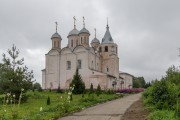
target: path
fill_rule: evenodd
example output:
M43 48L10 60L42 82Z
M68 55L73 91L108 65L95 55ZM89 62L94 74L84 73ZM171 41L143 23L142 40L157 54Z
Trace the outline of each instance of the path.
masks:
M122 116L129 107L136 101L140 99L141 95L140 93L138 94L130 95L119 99L108 102L101 104L97 105L93 107L88 108L81 111L73 114L69 116L64 117L57 120L120 120Z

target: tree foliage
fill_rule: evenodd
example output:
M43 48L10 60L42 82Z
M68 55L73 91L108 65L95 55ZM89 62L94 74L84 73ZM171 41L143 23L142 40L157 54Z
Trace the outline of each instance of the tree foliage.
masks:
M84 82L83 82L80 74L79 73L79 69L77 68L74 77L73 75L73 79L71 83L70 84L71 87L74 86L74 88L72 92L74 94L81 94L85 92L85 86Z
M25 92L30 89L32 89L32 79L34 78L33 73L33 71L29 71L27 67L22 65L24 65L24 58L19 59L19 53L20 53L18 49L17 49L15 45L14 46L13 44L12 49L8 49L8 56L5 54L1 55L3 56L2 63L0 63L0 92L3 93L7 92L9 93L16 94L17 99L21 92L21 89L24 89L24 93ZM22 99L23 101L23 98Z
M144 77L133 77L133 88L144 88L146 84L145 79L144 81Z
M152 83L153 83L151 87L149 87L146 91L145 89L144 95L143 93L145 103L149 105L153 106L157 109L161 109L174 110L174 109L178 111L180 110L180 104L179 106L178 101L180 101L180 71L174 65L167 70L165 77L161 78L163 79L153 81Z
M100 95L102 91L99 83L96 90L97 97L98 96Z
M90 89L90 93L94 93L94 91L93 84L91 82Z
M42 90L41 85L37 82L33 84L33 89L38 91L41 92L42 92Z

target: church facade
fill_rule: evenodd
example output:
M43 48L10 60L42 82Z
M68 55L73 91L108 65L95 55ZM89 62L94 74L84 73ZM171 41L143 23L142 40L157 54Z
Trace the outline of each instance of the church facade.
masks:
M69 33L67 37L68 39L68 45L62 49L61 46L62 39L60 35L57 31L57 25L56 28L56 32L51 36L52 43L52 47L50 51L45 55L45 69L42 70L42 85L43 89L56 89L60 86L61 89L67 89L72 80L76 70L78 68L83 81L84 81L87 90L90 88L91 82L96 89L99 83L102 89L120 89L122 86L123 77L120 77L119 68L118 45L114 42L110 33L109 27L107 23L105 34L101 42L96 38L96 30L95 32L95 36L93 40L89 40L90 32L85 28L84 19L83 22L83 27L80 31L76 29L76 26L74 22L74 27Z

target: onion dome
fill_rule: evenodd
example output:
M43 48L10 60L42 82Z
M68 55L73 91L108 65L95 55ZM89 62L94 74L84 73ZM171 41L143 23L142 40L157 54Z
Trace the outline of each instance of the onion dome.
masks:
M68 37L74 35L78 35L79 33L79 31L75 28L69 32Z
M109 26L107 24L106 31L106 32L102 40L102 44L105 44L114 43L109 30Z
M53 34L51 38L51 39L55 38L58 38L62 40L60 35L59 35L57 32Z
M96 38L94 38L91 43L96 43L100 44L100 41Z
M90 33L85 27L81 29L79 33L79 34L84 33L86 33L90 35Z

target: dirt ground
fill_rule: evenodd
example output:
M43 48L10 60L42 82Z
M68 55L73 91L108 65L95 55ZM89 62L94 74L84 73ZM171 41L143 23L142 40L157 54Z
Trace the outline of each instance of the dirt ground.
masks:
M144 106L143 107L143 102L141 98L140 100L137 101L132 104L127 110L123 116L121 120L147 120L148 112L147 108L146 110Z

